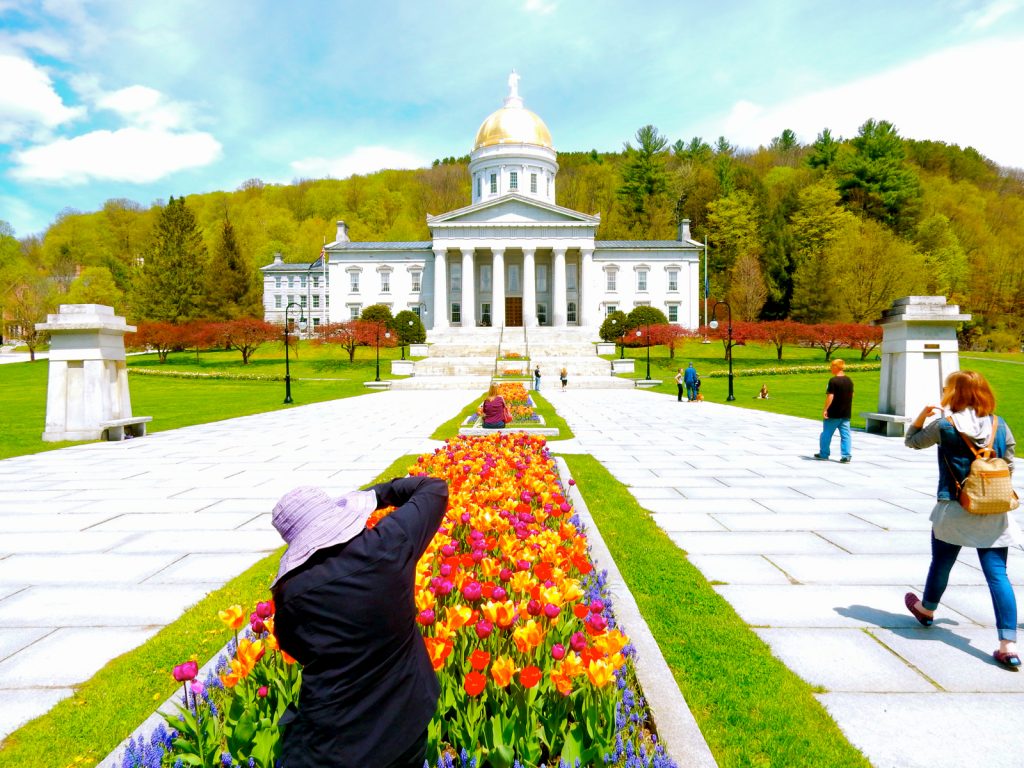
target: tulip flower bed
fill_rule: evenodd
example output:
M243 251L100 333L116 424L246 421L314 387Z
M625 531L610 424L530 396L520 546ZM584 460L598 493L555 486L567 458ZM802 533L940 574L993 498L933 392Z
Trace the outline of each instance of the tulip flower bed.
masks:
M415 599L425 646L442 685L438 709L428 729L428 764L440 768L574 768L578 766L674 767L654 735L631 667L632 645L616 624L601 575L589 559L586 539L542 438L519 433L453 438L431 455L420 457L408 472L442 477L449 483L449 507L442 525L417 567ZM300 668L278 648L273 633L273 604L259 603L243 634L231 643L214 676L197 683L195 661L176 667L174 676L186 686L184 706L147 744L132 744L121 763L123 768L196 765L272 768L279 753L278 720L288 704L298 699ZM220 615L236 632L246 624L245 613L237 605ZM381 510L367 522L370 528L391 510Z
M534 404L522 383L503 383L498 385L498 395L502 397L513 416L513 424L523 425L540 423L543 419L534 411ZM475 424L480 418L479 414L474 413L465 421L467 425Z

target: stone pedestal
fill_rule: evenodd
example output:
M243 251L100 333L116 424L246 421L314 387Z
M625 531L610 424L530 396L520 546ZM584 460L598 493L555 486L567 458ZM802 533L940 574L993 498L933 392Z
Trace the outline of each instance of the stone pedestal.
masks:
M623 359L616 359L611 361L612 365L612 374L634 373L635 369L635 360L632 358L625 358Z
M903 434L906 423L910 422L926 404L939 402L942 395L943 383L949 374L959 369L957 327L971 318L970 314L961 314L958 306L948 304L943 296L912 296L897 299L876 323L883 330L881 375L877 413L864 413L867 431L899 436Z
M47 322L38 324L36 329L49 332L50 338L46 423L42 439L47 442L100 439L111 422L148 422L148 417L133 419L125 361L124 334L136 330L108 306L87 304L60 305L59 313L48 315Z
M391 360L391 371L392 375L411 376L415 374L415 362L411 360Z
M409 353L410 357L425 357L429 355L427 343L414 343L409 345Z
M598 342L596 345L596 354L600 356L603 355L609 355L617 353L617 346L615 342Z

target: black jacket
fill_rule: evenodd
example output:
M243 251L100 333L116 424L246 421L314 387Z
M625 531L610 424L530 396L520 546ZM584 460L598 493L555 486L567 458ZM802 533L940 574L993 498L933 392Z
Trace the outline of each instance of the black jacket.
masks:
M414 578L416 564L437 531L447 507L448 489L444 480L425 477L407 477L374 486L380 508L393 505L399 507L372 530L364 530L349 542L319 551L275 586L275 633L282 648L304 665L298 711L288 711L282 718L282 768L384 766L409 748L423 733L436 708L439 685L415 621Z

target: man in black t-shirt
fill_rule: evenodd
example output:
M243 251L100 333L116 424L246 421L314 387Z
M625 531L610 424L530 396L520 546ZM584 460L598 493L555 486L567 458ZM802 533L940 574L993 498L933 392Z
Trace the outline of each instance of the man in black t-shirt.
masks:
M828 383L823 413L823 428L819 442L819 452L814 455L814 459L825 460L829 458L831 440L837 428L840 434L841 463L850 463L852 456L852 448L850 426L854 388L853 382L844 374L845 360L837 359L831 362L832 377Z

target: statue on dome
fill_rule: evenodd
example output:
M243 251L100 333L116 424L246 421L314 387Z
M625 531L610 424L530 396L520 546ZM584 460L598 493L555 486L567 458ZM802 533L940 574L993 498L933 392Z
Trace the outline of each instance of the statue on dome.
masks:
M520 78L514 68L508 78L509 94L509 99L519 99L518 85Z

